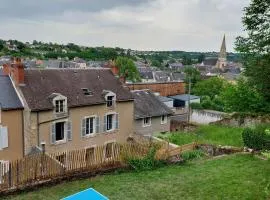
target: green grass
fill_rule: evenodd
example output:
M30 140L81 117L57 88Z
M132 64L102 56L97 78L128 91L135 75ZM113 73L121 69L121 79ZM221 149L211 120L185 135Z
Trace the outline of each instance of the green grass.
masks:
M152 171L136 172L129 172L117 174L100 176L95 178L63 183L56 186L43 188L36 191L22 194L5 198L7 200L11 199L18 200L42 200L47 199L52 200L62 198L90 187L94 188L98 191L105 195L111 200L157 200L198 199L238 199L247 199L254 200L267 199L270 195L270 161L260 160L250 155L230 155L218 159L208 160L200 160L189 162L184 165L177 165L169 166Z
M164 135L158 135L158 137L160 137L178 145L181 145L191 143L195 141L201 142L202 143L220 145L225 145L241 147L243 146L242 135L243 128L227 127L221 126L207 125L203 125L205 126L200 126L199 128L192 132L188 133L184 132L180 132L172 133Z

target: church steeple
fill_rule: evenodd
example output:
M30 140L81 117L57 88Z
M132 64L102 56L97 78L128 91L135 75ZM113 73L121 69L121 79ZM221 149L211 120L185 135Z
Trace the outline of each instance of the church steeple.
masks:
M224 35L220 51L219 56L217 63L217 66L215 66L221 69L223 69L227 64L227 59L226 44L226 40L225 33Z

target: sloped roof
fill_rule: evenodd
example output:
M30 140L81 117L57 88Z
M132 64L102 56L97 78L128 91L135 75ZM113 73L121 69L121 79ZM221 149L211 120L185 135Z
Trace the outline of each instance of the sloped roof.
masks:
M128 101L133 99L132 94L126 89L122 85L118 79L113 76L112 72L108 69L46 69L42 70L36 69L30 70L25 70L25 85L20 87L27 102L31 110L35 111L48 110L53 109L53 106L50 100L50 95L54 93L58 93L66 97L68 102L68 107L75 107L91 105L98 104L102 104L106 102L103 96L103 91L108 90L114 92L116 95L116 101ZM90 96L86 96L82 90L82 88L86 88L94 94Z
M218 58L208 58L204 60L203 63L204 65L211 66L215 66L218 60Z
M182 95L170 96L169 98L180 100L184 101L188 101L189 97L189 95L188 94L184 94ZM190 100L199 99L201 98L199 96L191 95L190 96Z
M137 91L132 91L134 97L134 101L135 109L134 111L135 119L138 119L148 117L156 117L164 115L169 115L173 113L171 109L170 109L163 103L159 100L157 96L156 96L149 90L135 90Z
M23 106L15 90L9 77L10 76L3 75L0 69L0 106L2 110L8 110L23 109Z

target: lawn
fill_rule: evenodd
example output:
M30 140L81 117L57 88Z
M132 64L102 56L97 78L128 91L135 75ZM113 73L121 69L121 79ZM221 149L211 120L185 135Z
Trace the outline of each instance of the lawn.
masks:
M253 199L259 200L270 198L270 161L260 160L250 155L235 155L237 154L209 160L199 160L187 163L183 165L174 165L161 168L153 171L135 172L125 172L117 174L107 175L97 177L90 179L80 180L61 184L56 186L43 188L33 192L25 193L15 196L4 198L7 200L11 199L18 200L29 200L33 199L38 200L51 199L49 200L59 199L72 194L83 190L92 187L106 196L111 200L157 200L200 199Z
M225 145L227 145L241 147L243 146L242 138L242 134L243 128L229 127L210 125L203 125L198 127L195 131L189 133L185 132L179 132L166 134L164 135L158 134L158 137L162 138L176 144L181 145L191 143L195 141L208 144Z

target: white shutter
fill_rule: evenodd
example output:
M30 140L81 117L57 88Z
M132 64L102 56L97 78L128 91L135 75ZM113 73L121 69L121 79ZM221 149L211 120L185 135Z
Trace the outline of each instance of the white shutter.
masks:
M119 114L117 112L115 115L115 129L119 129Z
M67 137L68 141L71 141L72 139L72 126L70 121L69 120L66 124L68 125L66 126L67 128L66 132L67 130Z
M103 123L105 123L103 125L103 129L105 133L107 130L107 116L105 114L104 119Z
M96 124L96 133L99 133L100 132L99 127L100 129L100 119L98 115L95 119L96 123L95 126Z
M1 127L1 139L2 143L1 141L1 147L0 148L2 148L3 149L8 147L8 128L6 127Z
M86 120L84 117L81 121L81 136L84 137L85 137L86 133Z
M51 144L55 144L56 140L56 132L55 123L52 123L51 128Z

